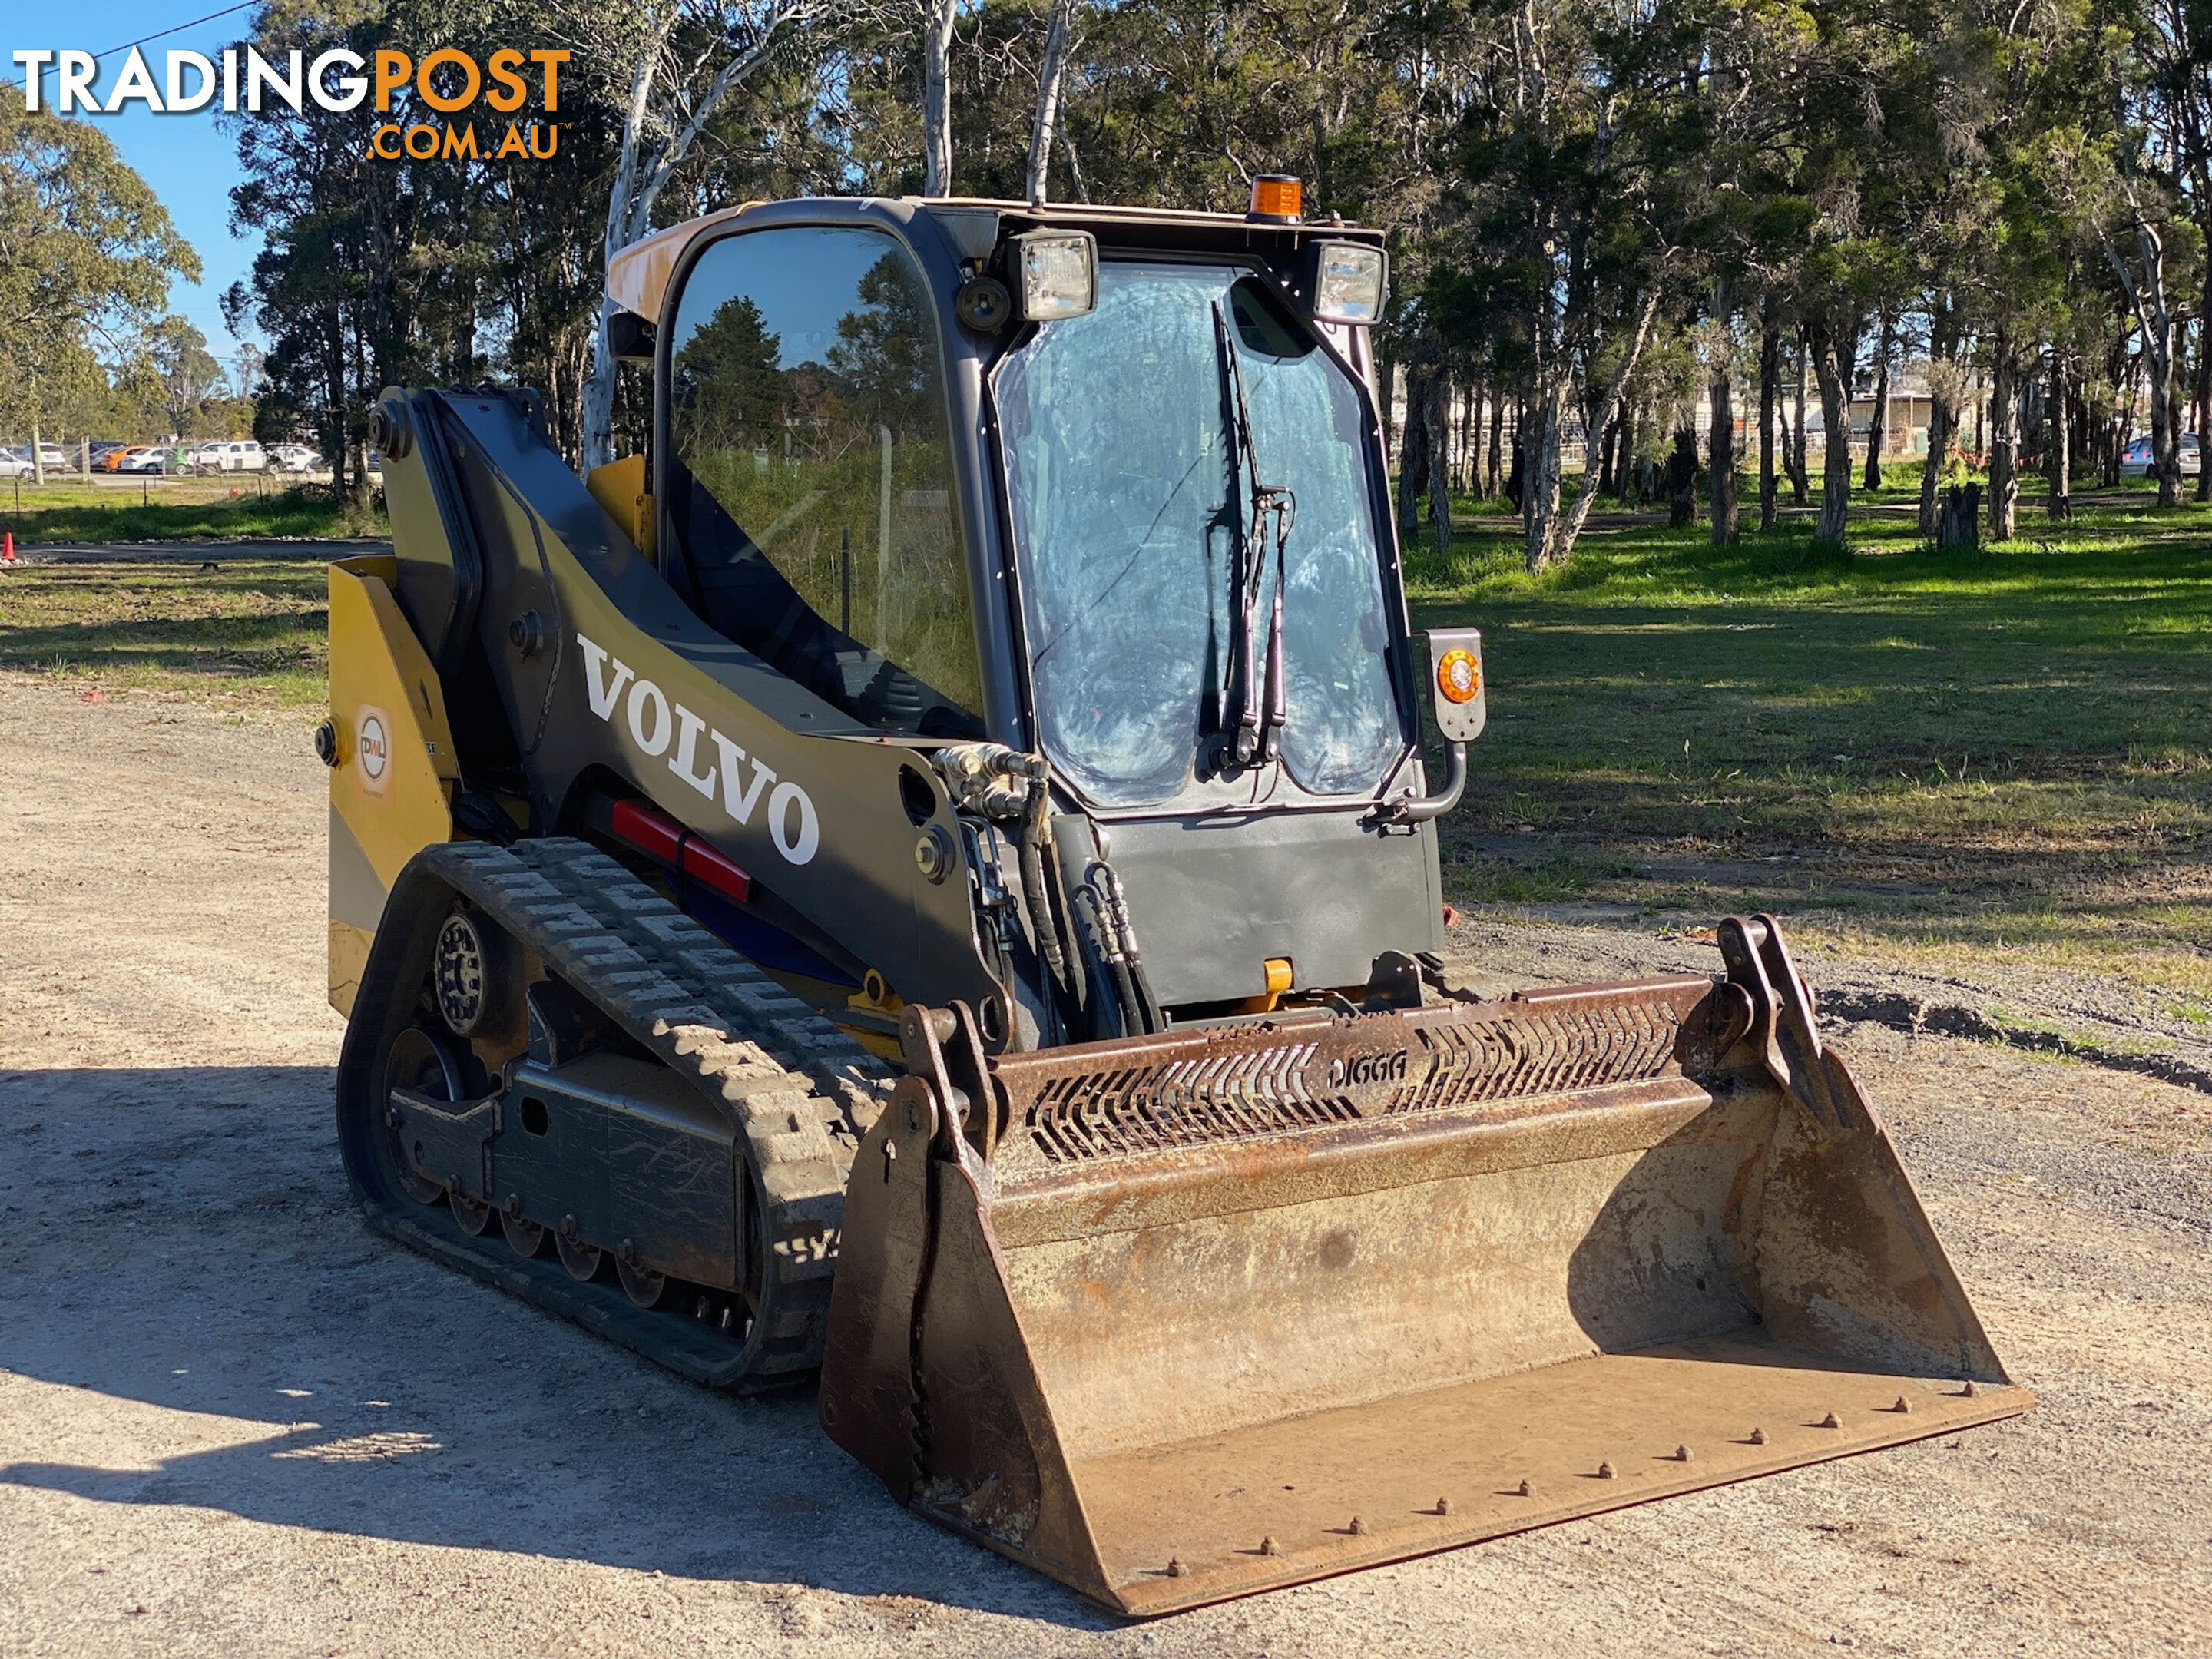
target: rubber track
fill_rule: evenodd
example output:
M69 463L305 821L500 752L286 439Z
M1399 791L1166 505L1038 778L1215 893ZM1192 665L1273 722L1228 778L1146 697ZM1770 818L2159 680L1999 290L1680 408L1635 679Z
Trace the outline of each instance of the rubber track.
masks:
M847 1180L860 1136L879 1110L896 1077L891 1068L613 859L583 841L546 837L505 848L455 842L424 854L442 877L726 1112L743 1139L765 1202L762 1294L745 1374L763 1380L819 1366Z

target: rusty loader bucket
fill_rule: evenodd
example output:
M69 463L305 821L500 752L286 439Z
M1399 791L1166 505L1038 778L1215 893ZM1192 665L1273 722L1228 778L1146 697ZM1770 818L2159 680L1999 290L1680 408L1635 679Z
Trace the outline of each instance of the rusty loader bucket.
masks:
M1127 1614L1152 1615L2001 1419L2033 1403L2004 1373L1881 1126L1841 1058L1819 1042L1809 995L1771 921L1722 924L1726 977L1668 979L1340 1018L1322 1013L988 1060L966 1012L908 1011L908 1071L853 1168L819 1407L824 1429L915 1510Z

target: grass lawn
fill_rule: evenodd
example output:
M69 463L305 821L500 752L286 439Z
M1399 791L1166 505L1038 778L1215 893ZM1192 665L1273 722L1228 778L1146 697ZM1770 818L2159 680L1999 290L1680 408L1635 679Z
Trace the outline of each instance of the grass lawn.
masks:
M99 686L141 687L285 708L313 708L326 702L327 575L320 562L224 562L205 574L184 563L23 566L0 572L0 668L46 672Z
M321 487L289 484L262 475L240 474L224 477L100 482L0 483L0 528L11 529L19 543L112 543L222 538L349 538L389 534L381 515L357 514L331 501Z
M1997 953L2039 967L2090 970L2157 987L2166 1013L2212 1024L2212 507L2156 514L2148 491L2130 489L2059 527L2024 509L2018 540L1970 556L1923 550L1909 513L1855 517L1848 556L1820 554L1806 518L1717 550L1705 530L1630 525L1587 534L1567 568L1534 579L1522 568L1517 521L1470 507L1448 555L1407 548L1417 626L1473 623L1484 629L1492 726L1476 747L1467 801L1446 824L1447 892L1458 902L1626 906L1623 914L1705 922L1729 911L1772 908L1807 931L1856 950L1955 967ZM1917 469L1909 469L1880 501L1917 500Z

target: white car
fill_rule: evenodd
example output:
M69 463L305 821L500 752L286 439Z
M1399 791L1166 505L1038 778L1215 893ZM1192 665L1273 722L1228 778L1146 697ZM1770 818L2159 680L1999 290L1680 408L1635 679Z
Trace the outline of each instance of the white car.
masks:
M298 443L285 443L276 446L268 452L270 469L292 473L304 473L319 469L325 465L323 457L309 446Z
M2146 436L2135 441L2124 453L2120 470L2122 477L2148 478L2151 476L2152 440ZM2177 459L2179 471L2184 477L2196 477L2202 465L2198 437L2194 432L2179 434Z
M246 440L213 442L203 445L195 456L195 466L201 471L266 471L268 465L267 453L257 441Z
M0 478L20 478L33 476L34 469L26 452L18 450L0 450Z
M75 456L55 443L43 442L38 447L45 471L49 473L74 471L77 463ZM0 466L0 476L17 477L32 475L31 447L24 444L5 453L12 460L21 463L22 471L18 473Z

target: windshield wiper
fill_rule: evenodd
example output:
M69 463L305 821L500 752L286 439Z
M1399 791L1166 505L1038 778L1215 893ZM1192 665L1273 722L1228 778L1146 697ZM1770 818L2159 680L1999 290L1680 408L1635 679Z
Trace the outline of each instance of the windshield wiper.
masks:
M1284 665L1283 618L1286 541L1296 518L1296 498L1290 488L1262 481L1246 393L1224 306L1218 300L1212 305L1225 409L1236 438L1230 465L1231 510L1235 532L1231 575L1232 605L1229 678L1220 715L1220 729L1237 765L1273 759L1279 751L1279 733L1286 722L1286 689ZM1275 571L1263 680L1256 659L1254 623L1271 552ZM1244 484L1245 501L1235 501L1238 482Z

